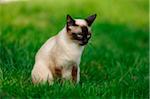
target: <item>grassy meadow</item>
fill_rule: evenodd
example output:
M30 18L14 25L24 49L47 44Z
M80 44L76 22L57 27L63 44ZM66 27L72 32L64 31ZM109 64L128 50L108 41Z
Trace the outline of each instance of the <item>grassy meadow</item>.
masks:
M0 6L0 98L44 98L57 99L61 98L70 99L79 99L77 98L86 99L104 99L102 98L110 99L114 99L118 98L125 99L148 99L149 95L149 25L148 20L149 6L148 0L43 0L39 1L33 0L24 1L7 3L1 3ZM66 22L66 15L69 14L75 18L85 18L89 15L93 14L97 12L97 18L92 26L93 33L90 42L86 47L83 54L80 66L81 74L81 79L79 85L73 85L67 82L63 84L56 82L53 86L45 85L34 86L31 81L31 71L33 67L35 54L41 46L46 40L59 32L64 26Z

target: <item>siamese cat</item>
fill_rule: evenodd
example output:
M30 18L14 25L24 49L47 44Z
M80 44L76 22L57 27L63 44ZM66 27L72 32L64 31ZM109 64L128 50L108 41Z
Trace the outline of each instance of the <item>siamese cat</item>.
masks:
M69 15L67 15L67 21L65 27L56 35L47 40L39 50L36 55L35 59L35 63L32 72L32 82L35 84L43 83L48 82L49 84L53 84L54 80L54 79L58 78L72 81L76 83L78 83L80 79L80 68L79 68L81 56L85 46L88 42L91 37L92 33L90 28L96 17L96 14L90 16L85 19L74 19Z

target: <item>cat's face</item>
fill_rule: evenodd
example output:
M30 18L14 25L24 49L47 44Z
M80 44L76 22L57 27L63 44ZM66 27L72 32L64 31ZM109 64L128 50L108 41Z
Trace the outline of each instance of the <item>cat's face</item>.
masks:
M92 34L91 31L90 27L94 21L96 17L96 14L92 15L85 19L75 19L75 20L69 15L67 15L67 28L66 26L68 34L71 39L75 42L82 46L87 44L89 40L90 39Z

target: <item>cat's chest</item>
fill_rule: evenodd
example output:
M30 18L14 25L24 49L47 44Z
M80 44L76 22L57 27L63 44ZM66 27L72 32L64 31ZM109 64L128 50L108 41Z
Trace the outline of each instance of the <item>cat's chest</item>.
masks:
M58 64L61 65L65 66L69 66L75 64L79 65L82 52L82 49L77 49L76 47L72 46L64 46L61 48L59 48L59 52L57 56L58 56L56 59Z

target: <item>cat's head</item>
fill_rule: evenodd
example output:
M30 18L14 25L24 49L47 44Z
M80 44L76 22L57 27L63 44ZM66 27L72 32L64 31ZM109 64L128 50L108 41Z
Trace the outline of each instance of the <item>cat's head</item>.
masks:
M93 15L92 15L84 19L74 19L69 15L67 15L67 24L66 26L67 32L70 38L75 42L82 46L87 44L90 38L91 38L92 32L91 34L91 30L90 28L96 17L96 14L95 14Z

